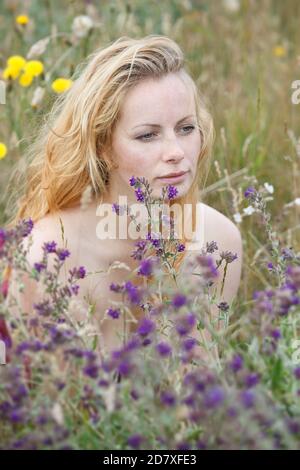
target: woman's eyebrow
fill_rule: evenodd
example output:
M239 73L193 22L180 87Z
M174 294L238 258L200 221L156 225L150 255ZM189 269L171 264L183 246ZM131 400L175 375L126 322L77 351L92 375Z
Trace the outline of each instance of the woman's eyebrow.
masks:
M134 128L147 125L150 126L159 128L162 127L158 124L144 123L133 127L132 129L136 129ZM186 116L178 121L177 124L181 123L181 122L190 117L196 117L193 115L189 115L187 116Z

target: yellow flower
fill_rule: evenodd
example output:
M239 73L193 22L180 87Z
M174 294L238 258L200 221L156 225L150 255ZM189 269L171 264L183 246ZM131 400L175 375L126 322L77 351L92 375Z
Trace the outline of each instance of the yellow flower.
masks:
M18 55L13 55L15 56L10 56L7 60L7 66L3 72L3 78L6 79L10 77L15 80L19 75L22 69L26 63L26 61L22 56Z
M20 70L25 65L26 61L22 56L18 55L13 55L15 56L10 56L7 60L7 66L10 67L18 68Z
M19 83L21 86L26 87L30 86L33 80L33 75L29 73L25 72L23 72L19 79Z
M29 21L29 17L27 15L23 14L24 15L18 15L16 18L16 23L22 25L26 25Z
M5 144L1 142L0 143L0 159L2 159L6 156L7 152L7 148Z
M273 54L277 57L282 57L286 55L286 50L283 46L279 45L278 45L273 48Z
M54 80L51 85L52 90L57 93L61 93L69 89L72 84L73 83L71 79L59 78L55 80Z
M27 75L27 73L35 77L40 75L44 71L44 67L42 62L37 60L33 60L26 62L26 64L24 66L24 71Z

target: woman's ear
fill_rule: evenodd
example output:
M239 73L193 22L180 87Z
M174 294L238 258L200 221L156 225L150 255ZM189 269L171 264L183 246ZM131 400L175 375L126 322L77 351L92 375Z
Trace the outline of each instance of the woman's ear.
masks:
M112 169L116 169L119 167L117 163L114 160L114 159L113 155L111 151L108 154L108 150L102 150L101 153L101 159L104 160L105 163L107 168L108 174Z

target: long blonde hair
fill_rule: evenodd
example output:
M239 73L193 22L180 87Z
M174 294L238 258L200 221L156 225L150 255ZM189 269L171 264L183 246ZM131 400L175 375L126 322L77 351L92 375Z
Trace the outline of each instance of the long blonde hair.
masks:
M177 204L192 204L192 223L195 230L195 212L196 204L199 200L199 186L205 184L208 173L208 164L214 137L213 122L202 95L184 66L185 59L182 51L176 42L166 36L150 35L140 39L121 37L110 45L98 49L87 57L86 63L79 64L74 74L72 87L56 100L44 124L40 129L35 140L27 149L25 159L28 163L25 178L23 172L17 172L15 187L20 191L11 211L13 215L5 226L12 227L21 219L30 217L35 222L47 214L78 204L88 185L92 187L93 192L97 197L105 194L110 170L115 167L110 155L112 136L115 124L118 119L122 102L128 90L144 79L162 77L170 73L179 73L192 88L195 101L198 125L202 142L195 179L188 193L183 197L176 199ZM185 252L181 252L174 267L177 269ZM183 237L182 244L187 241Z

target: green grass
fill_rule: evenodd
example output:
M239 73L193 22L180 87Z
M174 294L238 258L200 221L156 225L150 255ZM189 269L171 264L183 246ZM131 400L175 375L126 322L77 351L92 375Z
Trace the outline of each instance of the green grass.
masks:
M21 4L15 8L11 2L0 2L0 70L4 68L7 57L16 54L26 55L31 46L39 39L56 32L69 34L74 16L90 13L99 25L88 38L72 46L65 37L59 36L51 41L46 51L40 58L53 79L59 76L70 76L78 63L97 47L105 45L123 35L138 37L154 33L167 35L176 40L185 52L189 70L208 100L215 124L216 138L204 201L233 219L235 197L240 210L246 205L242 193L253 176L261 183L267 182L275 187L274 201L269 204L273 220L284 244L292 244L299 249L299 207L283 213L283 206L299 196L299 158L287 130L291 130L298 139L300 120L300 107L291 103L291 83L300 76L299 20L300 6L298 1L262 0L258 2L241 0L239 12L229 12L223 2L168 0L163 2L149 1L100 1L88 11L84 1L49 0L42 2L35 0L28 3L28 10L24 12ZM34 136L33 131L49 108L53 98L49 83L46 83L46 96L40 108L34 111L29 104L36 84L24 89L14 82L12 90L7 90L7 105L0 105L0 141L8 145L7 157L0 161L0 181L2 198L0 206L0 220L3 224L8 216L5 212L7 183L13 165L22 159L24 150ZM259 251L263 238L256 215L244 218L239 226L243 236L245 252L242 283L239 296L246 302L253 290L266 281L264 269L260 264ZM15 15L27 12L30 18L30 25L23 34L15 27ZM274 46L282 46L285 53L281 58L274 53ZM238 170L243 170L239 176L230 179ZM220 174L216 171L215 160L219 163ZM216 189L210 190L210 186L220 182ZM230 180L224 178L226 170Z

